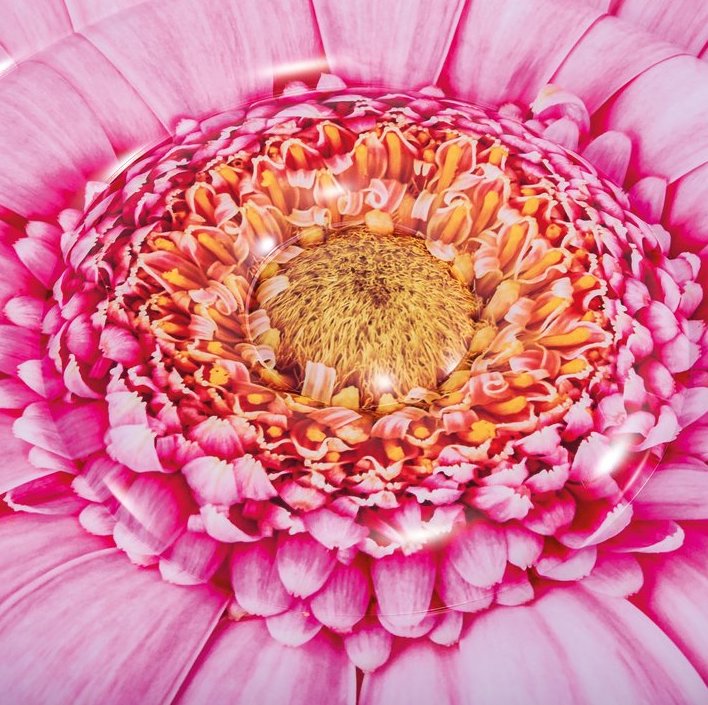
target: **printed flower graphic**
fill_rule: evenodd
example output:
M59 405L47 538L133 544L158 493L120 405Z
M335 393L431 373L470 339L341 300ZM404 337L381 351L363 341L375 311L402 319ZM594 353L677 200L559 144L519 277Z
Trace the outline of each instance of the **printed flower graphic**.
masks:
M2 32L0 222L2 230L0 401L5 451L0 518L0 684L7 703L431 703L701 703L706 702L706 433L708 402L702 268L708 236L706 115L708 111L708 7L699 2L491 0L369 2L93 2L47 0L39 8L10 2Z

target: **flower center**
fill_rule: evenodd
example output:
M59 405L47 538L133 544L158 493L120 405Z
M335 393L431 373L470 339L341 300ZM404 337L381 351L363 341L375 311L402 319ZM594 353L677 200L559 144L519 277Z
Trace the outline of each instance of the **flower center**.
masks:
M264 304L272 327L279 332L278 368L292 370L299 379L303 379L308 363L321 363L336 373L335 392L349 388L349 394L358 394L361 405L377 403L388 393L398 399L419 388L434 390L464 360L475 332L481 325L476 319L480 310L480 299L464 284L453 276L450 266L430 253L423 240L410 235L377 233L364 226L352 226L326 235L321 231L321 242L304 250L277 273L287 277L287 286Z

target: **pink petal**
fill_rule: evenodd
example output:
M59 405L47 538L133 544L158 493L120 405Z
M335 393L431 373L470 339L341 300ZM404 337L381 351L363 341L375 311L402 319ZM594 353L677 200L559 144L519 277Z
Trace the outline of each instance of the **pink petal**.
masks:
M429 553L421 551L407 556L397 553L375 560L372 569L373 584L381 614L386 616L391 622L401 626L417 625L423 618L425 613L429 608L436 576L436 566L433 558Z
M708 7L700 0L677 0L668 5L660 3L648 3L641 0L625 0L617 7L617 16L633 24L642 27L661 38L685 48L691 53L698 54L708 41Z
M228 506L235 504L240 498L240 493L236 486L233 467L227 462L211 456L197 458L185 464L182 470L185 478L195 494L195 497L200 504L214 504Z
M492 105L512 101L528 104L549 80L568 53L587 29L600 15L600 11L583 8L576 4L561 4L549 2L527 3L519 0L502 3L491 0L479 0L466 6L442 74L443 81L455 96ZM552 32L546 31L549 26L554 27Z
M426 705L434 703L456 704L463 702L457 695L462 674L456 649L441 647L424 640L417 640L406 646L394 651L387 663L372 674L365 675L359 700L360 705Z
M640 611L623 599L597 596L577 588L564 588L551 591L529 606L493 609L478 616L460 643L460 655L464 676L461 687L472 702L542 704L550 702L569 703L642 703L648 705L699 703L705 698L705 687L691 665L666 635Z
M46 67L28 61L5 77L0 85L0 122L6 126L0 137L0 147L6 167L0 175L0 202L25 216L50 213L66 205L82 187L91 174L114 161L115 154L100 124L93 113L87 109L80 95L65 79ZM53 96L49 103L46 99L47 95Z
M366 613L369 604L371 591L367 572L364 567L355 562L351 565L337 564L325 586L310 599L310 607L315 617L326 626L336 631L349 632L355 624L361 620Z
M578 549L560 549L556 550L546 549L543 556L536 562L536 570L539 575L553 580L574 582L589 575L595 563L597 551L594 546Z
M52 470L36 467L28 461L28 456L31 446L13 435L13 423L15 423L15 417L0 411L0 436L3 440L3 462L0 468L0 492L4 492L30 481L48 474Z
M265 469L260 461L256 460L252 455L248 454L233 460L233 466L235 475L236 487L243 498L254 500L266 500L277 495L277 492L269 479Z
M306 603L297 599L288 610L282 613L266 618L266 625L271 636L282 644L293 647L298 647L310 641L322 628L322 624L313 616Z
M682 545L684 538L684 532L681 526L672 521L635 521L623 532L611 541L612 550L620 552L659 553L674 551Z
M634 184L629 193L633 211L634 212L649 223L655 223L660 222L664 207L665 202L667 185L665 180L659 177L652 176L648 176L641 179Z
M85 457L103 448L103 437L107 423L105 407L99 403L90 403L79 405L65 404L61 402L38 402L27 407L21 417L14 422L13 431L17 437L39 447L52 452L64 458L75 459ZM76 428L82 429L82 433L76 434Z
M14 597L13 608L2 613L0 685L7 702L80 703L116 701L116 692L124 702L164 702L170 700L214 627L226 603L225 598L210 587L179 588L164 582L155 572L138 570L117 551L109 549L65 564L60 570L48 573ZM37 604L43 605L43 618L37 621ZM90 644L91 648L77 648L77 644ZM82 606L77 610L77 595Z
M47 517L22 513L12 513L0 519L0 549L4 558L0 565L0 600L5 600L54 569L61 565L97 551L101 551L110 546L109 542L86 533L79 525L75 517Z
M336 557L335 553L327 549L306 534L298 534L294 536L284 536L279 543L277 553L277 564L279 576L287 590L297 597L306 597L311 595L322 587L334 568Z
M627 597L634 594L642 587L643 579L642 569L635 557L630 554L614 554L600 553L590 574L582 581L582 585L602 594L619 597Z
M350 548L358 543L368 535L368 530L355 522L354 518L345 516L325 508L304 513L303 522L308 531L324 546L328 548Z
M496 603L500 605L511 606L516 606L524 604L530 601L534 598L535 593L527 572L509 565L506 572L503 581L498 587L496 591Z
M605 176L619 185L623 183L629 166L632 150L632 143L628 136L621 132L613 131L608 131L593 139L585 148L582 154L589 161Z
M240 546L234 551L231 572L231 577L233 589L240 606L251 614L262 616L274 615L287 609L292 602L292 598L288 593L280 579L275 560L276 553L274 540L265 539L248 546Z
M6 51L17 60L23 59L33 54L40 49L54 42L59 38L72 32L72 26L63 4L54 0L41 0L33 6L32 11L28 11L27 5L20 0L10 0L3 5L3 24L0 33L0 42Z
M439 596L446 606L462 612L472 613L483 610L492 603L494 596L493 589L475 587L465 580L456 569L449 557L445 557L441 562L437 580L436 591Z
M39 396L18 379L8 378L0 379L0 410L14 409L23 409L30 404L39 400Z
M638 596L638 604L654 620L691 660L704 678L708 678L708 654L705 648L705 635L708 629L708 603L705 599L706 587L705 557L708 550L708 540L705 535L696 532L688 536L686 544L679 552L651 558L643 561L645 572L645 587Z
M140 347L135 336L125 329L117 326L108 325L102 330L100 339L99 346L104 355L109 359L120 363L128 367L137 364L140 358Z
M13 510L52 515L76 515L86 506L86 501L76 495L71 486L73 475L67 473L57 472L31 481L13 489L5 495L4 500Z
M159 554L169 547L185 529L187 517L191 510L189 493L181 478L154 474L137 476L127 490L119 485L108 484L120 504L116 512L117 526L124 540L134 541L149 549L153 554ZM129 550L131 546L121 546Z
M524 570L533 565L540 555L543 549L544 543L544 538L514 523L510 523L505 527L508 552L508 562Z
M144 3L85 28L82 33L120 72L147 103L164 125L173 126L179 117L211 114L237 106L252 95L272 92L274 74L293 71L306 72L321 58L321 50L309 4L298 0L284 0L276 14L263 12L261 4L254 0L247 0L234 5L195 6L190 2L182 0L160 7ZM170 61L164 61L164 49L170 46ZM145 66L160 66L160 71L145 71Z
M675 413L668 405L661 407L659 414L656 420L656 424L649 432L642 443L637 446L637 450L645 450L674 440L679 434L681 428Z
M428 638L436 644L444 646L449 646L454 645L458 641L463 625L463 616L461 612L449 610L445 610L440 616L437 624L428 635Z
M448 549L451 561L459 573L471 584L478 587L488 587L497 583L502 579L507 561L507 548L506 539L503 529L494 524L482 521L476 521L462 534L455 538Z
M180 585L194 585L207 582L213 577L226 555L226 547L206 534L197 532L187 531L180 536L161 558L159 564L160 574L164 580Z
M708 244L708 202L704 197L704 185L708 176L708 164L704 164L678 179L671 187L668 206L667 223L674 235L675 251L679 252L685 249L696 250Z
M28 330L12 325L0 325L0 371L13 376L17 374L17 366L24 362L39 357L40 353L40 345L39 336L36 331Z
M155 434L148 428L142 425L132 424L111 428L108 433L108 438L107 450L110 456L118 462L137 472L160 472L162 467L155 448Z
M66 0L65 4L70 17L72 24L77 31L84 26L95 22L101 19L112 15L124 9L140 3L143 0L109 0L102 2L95 2L95 0Z
M374 671L388 660L393 642L392 634L377 624L364 623L355 629L353 633L344 637L344 645L348 656L354 665L366 673Z
M578 95L585 103L591 112L595 111L621 88L650 67L667 58L681 53L679 48L665 43L611 16L605 16L597 20L579 40L551 79L555 83ZM592 71L588 70L589 65L593 67Z
M634 506L637 516L646 519L654 519L701 520L708 519L708 508L705 499L708 495L708 471L703 468L672 466L665 466L653 474L634 500Z
M323 0L314 0L314 7L330 70L356 84L369 85L373 83L396 87L418 87L435 83L446 55L464 3L457 0L450 2L414 0L379 3L368 0L340 3Z
M678 417L678 421L681 427L685 428L698 420L708 412L708 387L695 387L684 390L680 397L676 412Z
M285 646L269 636L263 620L250 619L239 623L224 621L217 630L196 663L177 701L180 705L202 705L206 703L227 702L233 705L314 705L318 703L340 703L344 705L354 705L355 674L353 665L347 660L344 650L334 639L322 634L296 649Z
M81 35L76 34L64 39L33 59L56 71L70 82L99 120L114 149L119 154L157 142L167 135L162 126L140 96L117 69L88 41Z
M631 82L610 105L603 119L603 127L624 132L631 137L635 150L633 168L638 176L655 175L662 176L671 182L708 161L708 130L704 118L708 108L708 65L694 57L678 56L658 63ZM672 110L657 110L656 105L670 105ZM689 134L691 139L684 139Z

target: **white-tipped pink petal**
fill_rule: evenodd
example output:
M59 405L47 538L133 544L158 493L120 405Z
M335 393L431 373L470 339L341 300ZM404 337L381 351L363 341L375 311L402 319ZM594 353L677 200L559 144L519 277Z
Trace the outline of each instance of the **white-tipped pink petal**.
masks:
M623 0L617 7L616 12L618 17L643 28L661 38L686 49L693 54L698 54L708 42L708 6L700 0L679 0L666 4L659 2L646 2L642 0Z
M165 581L181 585L194 585L204 583L211 579L215 574L226 554L225 547L205 533L187 531L179 537L160 559L159 564L160 573Z
M299 647L311 640L322 628L323 624L314 617L307 604L301 600L296 600L288 610L282 613L266 618L266 625L271 636L281 643L293 647Z
M560 3L545 1L531 3L517 0L501 3L491 0L479 0L467 5L461 17L458 29L442 74L443 83L457 96L484 104L496 105L510 100L529 104L541 88L545 85L581 36L601 13L597 10L583 7L575 3ZM553 32L547 31L548 26L553 26Z
M450 558L457 571L471 584L478 587L488 587L497 583L501 580L505 570L507 559L507 544L504 529L490 522L478 521L471 525L467 531L454 539L449 549Z
M280 5L277 13L264 13L261 4L254 0L230 4L211 4L197 7L185 0L158 6L145 2L123 13L108 17L83 30L83 34L128 80L165 126L173 127L179 117L207 115L237 106L253 96L272 93L274 77L281 73L308 73L320 65L321 50L309 4L301 0L287 0ZM170 46L169 62L164 60L163 46ZM145 66L160 66L159 71L145 71Z
M430 606L436 575L436 567L434 559L430 553L421 551L407 556L397 553L376 560L372 567L372 578L380 613L395 625L403 627L416 625L421 622Z
M648 69L623 89L603 113L602 128L621 131L632 137L634 152L632 170L636 176L659 175L672 182L708 160L708 126L704 118L708 110L708 65L695 57L678 56L662 62ZM657 109L670 104L671 110Z
M40 701L47 703L114 701L117 692L127 702L164 702L170 700L214 627L227 601L211 587L180 588L164 582L156 572L138 570L117 551L107 549L65 564L58 570L46 573L23 591L14 595L12 609L3 611L0 617L4 637L1 643L0 684L5 698L10 702ZM43 605L43 618L37 621L37 604ZM91 648L77 649L76 644L90 644ZM81 596L81 609L77 609L77 596Z
M293 601L279 577L276 562L276 550L274 540L265 539L248 546L240 546L234 552L231 571L231 579L234 592L239 605L249 613L261 616L269 616L282 612L288 608Z
M111 428L108 434L107 452L115 460L125 465L136 472L160 472L162 467L155 448L155 434L147 427L137 424L130 424Z
M12 430L15 417L0 411L0 433L3 439L3 453L4 459L0 473L0 492L5 492L25 483L47 474L49 470L35 466L28 461L28 453L31 447L21 439L15 437Z
M419 87L436 82L458 22L464 3L459 0L394 0L382 4L374 0L355 0L345 3L328 0L314 0L314 7L328 63L333 72L344 77L354 84L381 84L393 87Z
M367 571L357 563L349 565L337 564L327 582L322 589L311 598L310 607L315 617L324 625L336 631L349 632L354 625L362 619L366 612L370 601L371 591Z
M391 633L376 623L366 621L354 629L352 633L344 637L344 644L347 654L354 665L366 673L374 671L386 662L391 652L393 637Z
M195 664L177 701L181 705L202 705L209 702L227 702L236 705L284 705L312 705L325 702L346 705L354 705L355 674L353 665L349 662L341 644L322 633L297 649L285 646L271 637L262 620L254 619L240 622L223 622Z
M682 53L679 48L658 40L649 34L633 27L628 23L609 15L598 19L579 40L552 78L552 82L563 86L580 97L585 103L590 111L594 112L614 94L648 68L669 57Z
M105 408L97 402L80 405L65 404L61 402L48 403L38 402L27 407L21 417L14 422L13 435L27 442L54 453L64 458L72 459L83 458L103 448L103 438L107 423ZM77 428L83 429L81 434L76 433Z
M300 534L293 536L286 536L279 542L276 561L280 578L288 591L297 597L308 597L320 589L334 569L336 558L334 551L329 550L306 534Z
M447 610L438 615L438 621L435 627L429 632L428 637L431 641L442 646L452 646L458 641L463 625L463 616L461 612L451 610Z

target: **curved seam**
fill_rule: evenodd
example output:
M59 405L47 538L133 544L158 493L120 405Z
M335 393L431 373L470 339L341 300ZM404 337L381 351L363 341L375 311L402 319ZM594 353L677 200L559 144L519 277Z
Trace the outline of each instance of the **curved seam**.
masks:
M31 580L19 589L0 602L0 620L4 618L11 609L35 590L54 578L71 569L84 563L103 556L120 553L120 550L116 547L107 547L109 548L99 549L84 554L64 562L45 572Z
M176 676L172 685L165 695L165 703L177 703L183 694L183 689L189 678L195 670L197 662L207 648L214 635L216 630L222 619L223 613L228 604L229 598L224 593L222 603L214 618L207 625L202 639L198 642L193 650L193 655L186 659L182 668Z
M81 32L77 32L78 35L84 38L110 64L123 79L129 87L133 90L157 121L164 129L166 134L163 137L168 137L173 134L170 128L154 110L140 90L130 81L126 75L94 41L84 33L83 28ZM95 25L88 25L89 28ZM114 15L122 13L114 13ZM146 3L140 3L141 5Z

